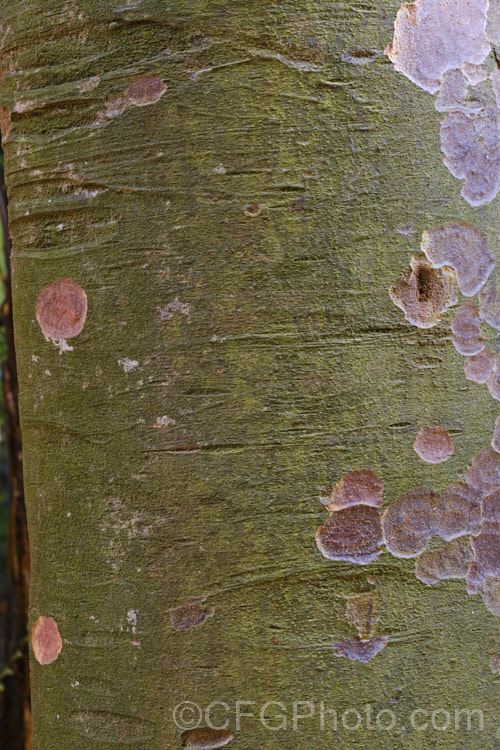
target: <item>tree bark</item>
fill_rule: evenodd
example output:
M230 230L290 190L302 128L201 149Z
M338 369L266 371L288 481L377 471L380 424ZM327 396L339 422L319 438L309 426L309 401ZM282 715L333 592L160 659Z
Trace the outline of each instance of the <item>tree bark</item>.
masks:
M438 119L432 98L396 72L381 52L392 37L398 3L185 1L5 1L0 9L3 68L1 99L11 235L15 329L31 559L30 624L49 616L57 623L63 649L49 665L31 658L34 750L109 748L125 743L137 748L218 747L230 730L234 748L352 746L489 748L498 746L490 657L498 648L498 622L458 579L427 587L414 577L414 561L384 555L368 566L328 561L319 554L313 536L326 517L321 501L340 477L352 469L370 469L384 480L386 504L416 485L441 489L451 484L490 440L497 409L486 389L464 379L461 359L450 342L449 316L428 331L412 328L387 294L429 227L460 219L478 226L497 245L499 203L473 208L460 197L460 183L445 169L440 152ZM74 339L47 341L36 319L37 301L45 286L69 278L84 290L89 306L83 330ZM377 632L390 642L368 665L336 657L331 644L356 634L344 614L348 597L375 590L381 614ZM229 705L229 726L208 743L176 726L172 710L184 700L203 708L217 700ZM409 713L414 710L483 710L485 729L409 729ZM457 444L453 457L436 467L422 463L411 447L421 425L444 425ZM365 714L367 705L396 712L398 727L346 729L340 716L348 708ZM293 725L293 701L314 701L315 715ZM254 701L240 710L255 713L236 727L235 701ZM329 714L321 726L320 703L340 714L337 730ZM223 725L227 710L219 704L211 714L213 724ZM268 728L259 719L260 708L270 700L284 704L267 708ZM287 713L288 726L275 732L277 714Z

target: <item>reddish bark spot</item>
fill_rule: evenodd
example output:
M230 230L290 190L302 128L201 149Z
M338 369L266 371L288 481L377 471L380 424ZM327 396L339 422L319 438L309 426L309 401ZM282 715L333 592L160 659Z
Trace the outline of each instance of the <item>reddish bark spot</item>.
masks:
M386 509L383 519L384 538L388 551L396 557L407 558L417 557L422 553L433 536L438 536L447 541L469 534L478 534L481 527L481 508L479 495L471 488L463 483L455 483L438 494L429 489L417 487L400 496Z
M45 336L54 339L65 339L77 336L83 328L87 313L87 297L83 289L71 279L64 278L45 287L39 296L36 309L36 317Z
M319 550L327 559L352 562L363 565L375 560L380 554L383 538L381 522L381 515L379 509L365 505L358 505L333 512L316 532L316 542Z
M214 616L214 609L203 604L204 599L197 599L186 602L171 611L171 620L173 628L179 631L186 630L193 627L201 625L210 617Z
M333 511L352 506L361 504L376 507L381 507L383 503L383 481L372 472L368 470L355 470L344 475L334 487L332 493L330 500L326 507L329 511Z
M57 659L62 648L62 641L57 624L54 619L50 617L40 616L34 624L32 628L31 639L34 655L37 661L43 665L48 665Z
M439 425L434 427L423 427L419 432L413 446L414 450L421 459L426 462L436 464L447 460L454 453L454 441L446 431Z
M166 86L160 76L147 74L133 78L123 97L127 98L137 106L144 106L155 103L159 100L166 90Z

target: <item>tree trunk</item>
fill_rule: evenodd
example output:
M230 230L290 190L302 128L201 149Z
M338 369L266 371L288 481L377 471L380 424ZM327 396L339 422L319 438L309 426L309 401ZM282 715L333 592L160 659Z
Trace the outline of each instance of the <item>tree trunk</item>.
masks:
M1 7L3 135L13 252L14 315L31 560L30 618L38 660L31 654L34 750L108 749L126 743L138 749L219 747L228 740L236 748L395 747L498 748L490 658L498 649L498 621L459 579L426 586L414 576L415 561L384 554L367 565L327 560L318 551L314 535L327 516L321 501L350 469L370 469L384 481L386 505L418 484L438 491L454 482L480 448L489 445L497 409L487 389L467 380L450 338L450 313L432 329L412 328L387 292L419 248L422 231L457 219L474 224L498 245L499 200L474 208L461 198L461 183L443 165L434 99L397 72L381 51L392 38L398 3L263 2L130 0L125 2L5 0ZM368 664L337 657L331 644L352 639L356 631L345 616L349 597L376 591L380 616L376 631L389 642ZM419 428L441 424L455 439L455 455L439 465L424 464L411 448ZM455 710L483 710L485 727L455 728ZM431 726L432 711L453 712L447 731ZM202 729L182 733L197 724L198 709L173 712L185 700L200 706ZM411 726L410 714L417 709L429 712L425 729Z

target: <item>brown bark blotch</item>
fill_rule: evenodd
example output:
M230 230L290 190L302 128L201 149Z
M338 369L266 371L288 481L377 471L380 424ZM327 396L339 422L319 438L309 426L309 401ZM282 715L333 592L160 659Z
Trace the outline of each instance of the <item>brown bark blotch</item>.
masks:
M147 74L133 78L130 84L124 93L124 97L129 99L135 106L144 106L155 103L159 100L166 90L166 86L160 76L156 75Z
M214 615L214 609L204 605L204 599L193 599L171 610L171 617L172 627L177 630L181 631L204 624L206 620Z
M216 750L228 744L234 739L234 735L230 730L222 729L223 730L206 727L200 727L193 729L184 731L181 735L183 746L187 750Z
M394 304L402 310L408 322L420 328L431 328L439 322L448 308L457 302L457 290L455 272L449 267L434 269L424 255L419 253L412 256L409 269L405 270L389 289L389 294Z
M333 512L319 528L316 533L316 541L318 548L325 558L330 560L345 561L363 565L373 561L381 554L383 538L380 509L365 505L356 505Z
M330 500L326 507L329 511L335 511L344 508L356 505L367 505L380 508L383 504L383 481L370 470L354 470L346 474L337 482L332 491Z
M394 501L385 511L383 518L383 526L385 543L389 552L397 557L404 558L416 557L422 554L431 538L437 536L447 541L470 534L478 534L481 528L481 512L480 497L474 489L463 483L455 483L438 494L429 489L417 487L405 493Z
M39 297L36 308L36 317L45 336L54 339L66 339L75 337L80 333L84 326L87 314L87 295L79 285L70 279L64 277L44 288Z

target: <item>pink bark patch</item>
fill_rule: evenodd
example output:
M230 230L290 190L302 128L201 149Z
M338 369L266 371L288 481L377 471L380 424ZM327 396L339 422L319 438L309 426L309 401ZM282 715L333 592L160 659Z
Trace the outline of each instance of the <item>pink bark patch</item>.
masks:
M62 648L62 641L56 621L50 617L40 616L34 624L32 628L31 640L34 654L36 659L40 664L45 665L50 664L58 658Z
M71 279L63 278L45 287L39 296L36 309L36 316L44 335L53 339L65 339L77 336L83 328L87 313L87 297L83 289Z

